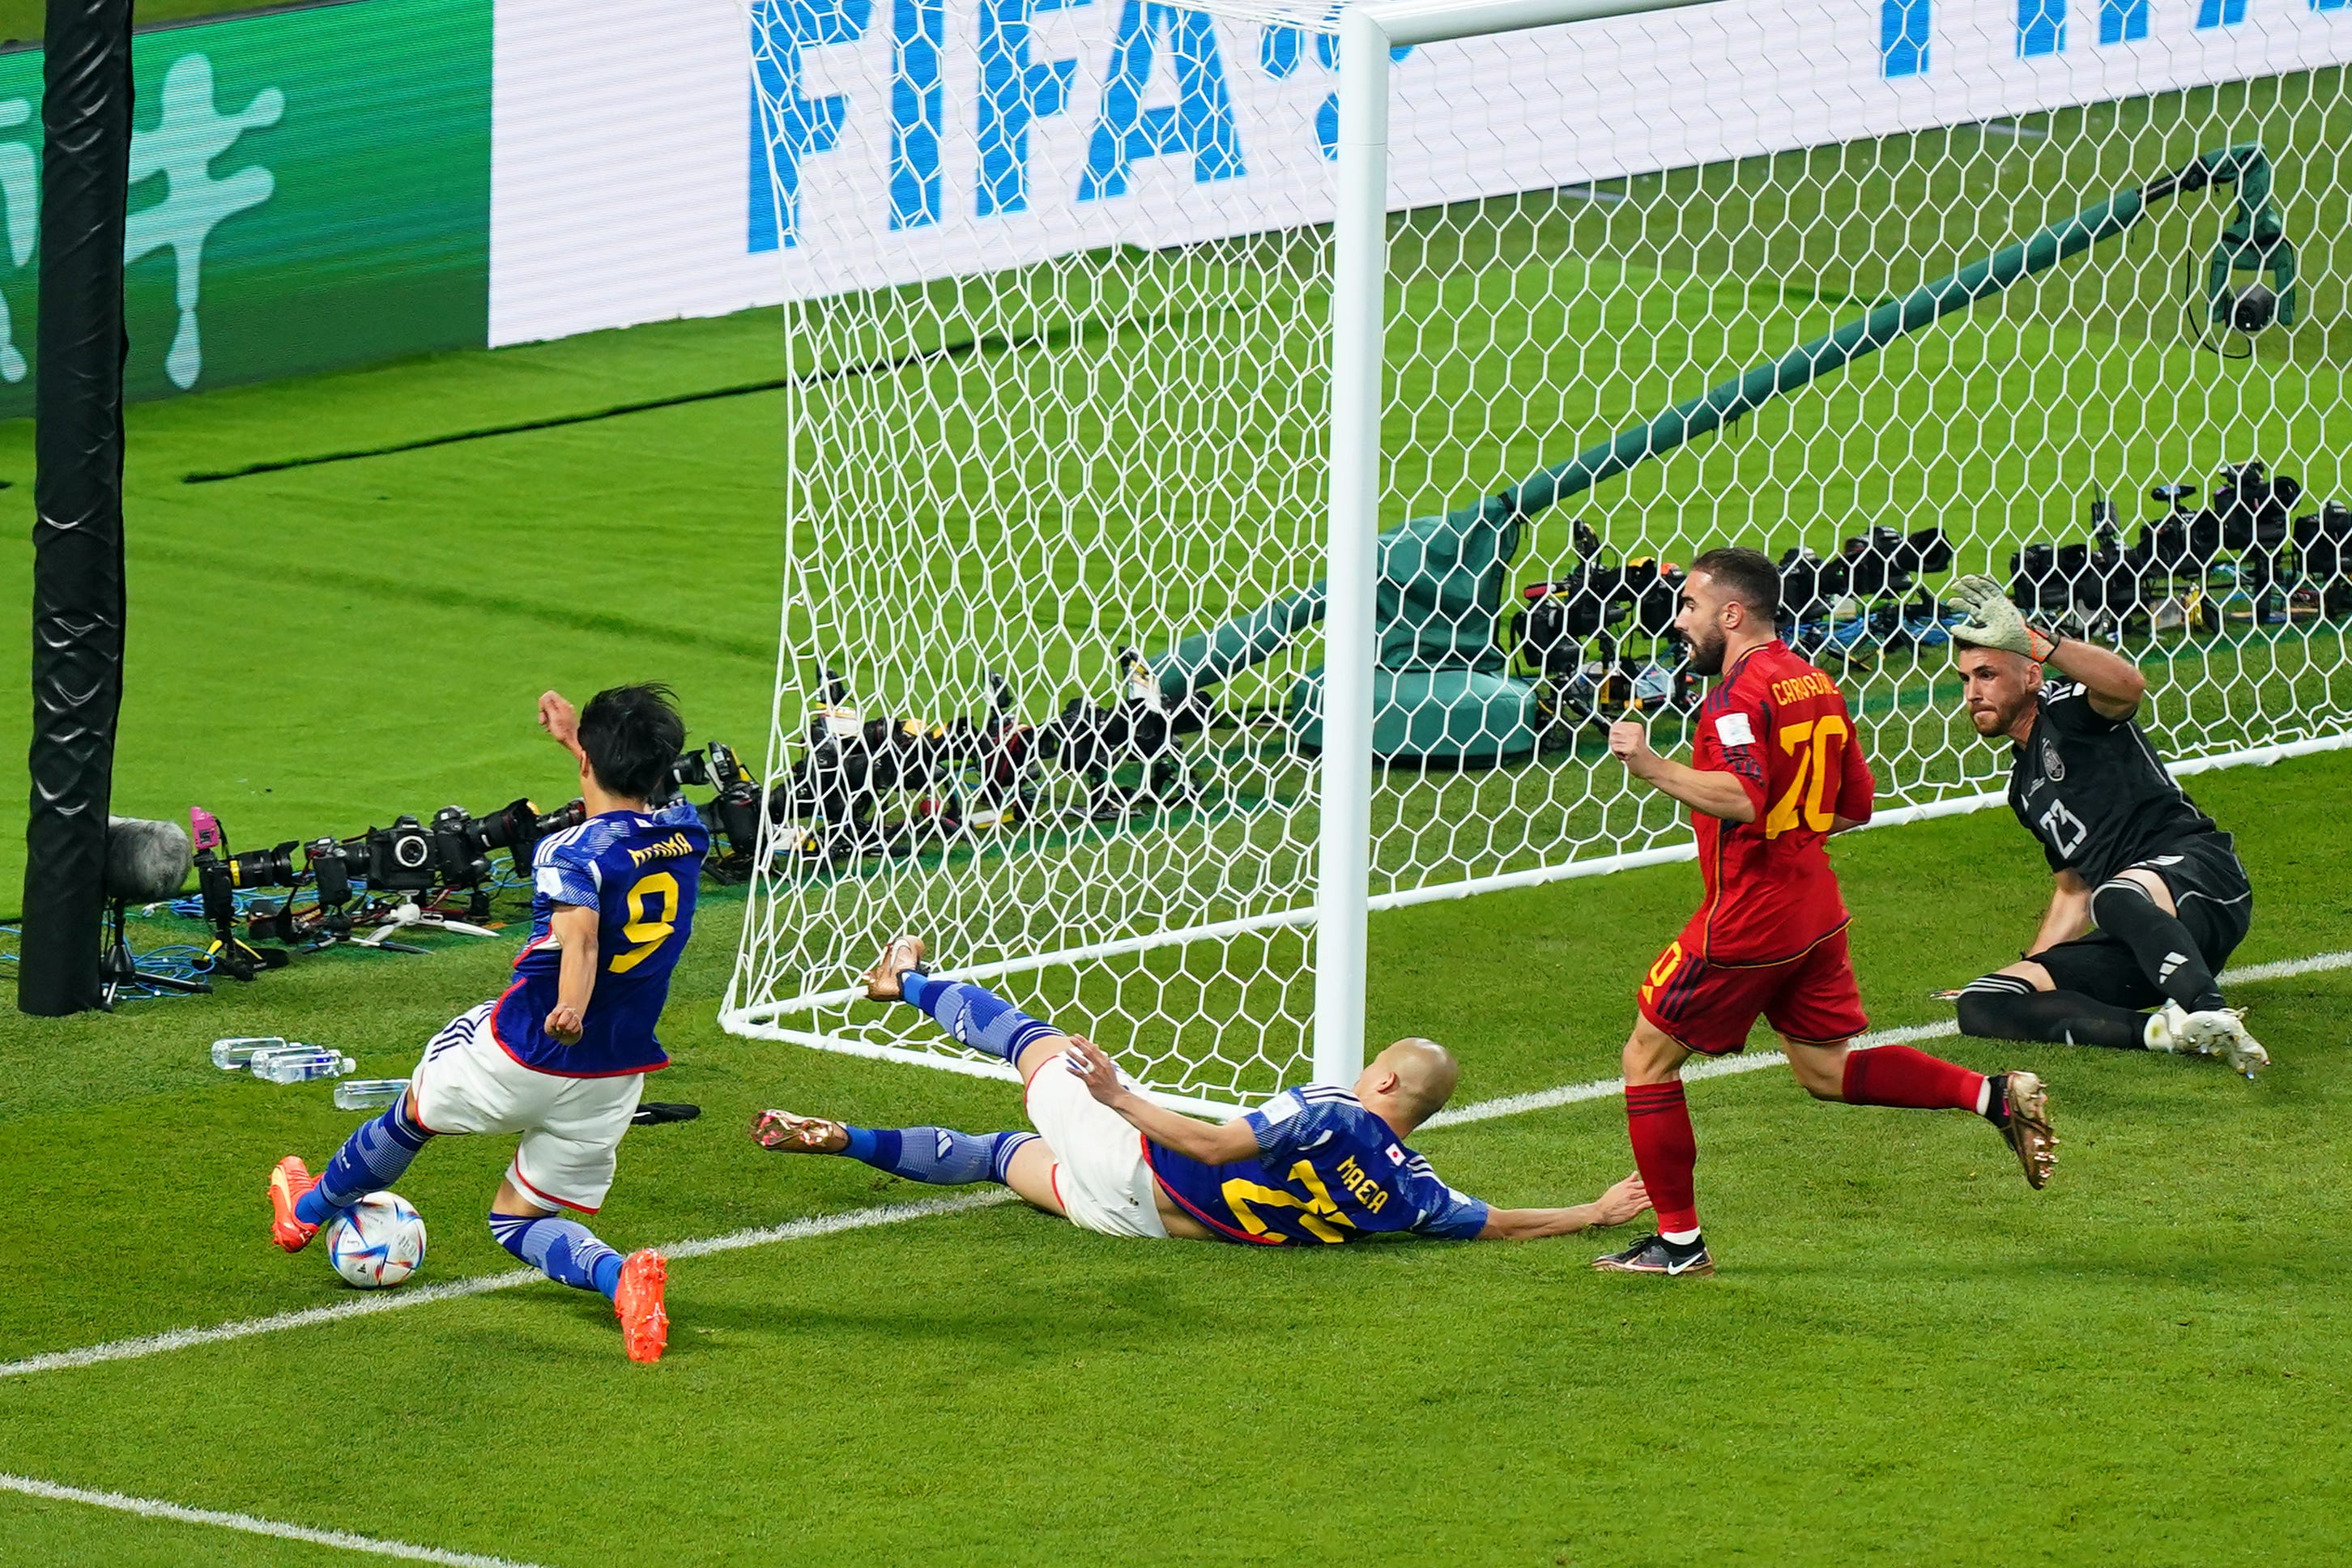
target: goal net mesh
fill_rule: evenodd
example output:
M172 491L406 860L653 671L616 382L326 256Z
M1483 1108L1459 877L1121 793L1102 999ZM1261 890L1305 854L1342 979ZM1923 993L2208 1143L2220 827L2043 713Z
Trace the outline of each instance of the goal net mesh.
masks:
M2339 66L2352 32L2231 20L2234 52L2216 65L2211 28L2111 3L2094 20L2136 59L2133 97L2017 86L2020 59L2087 58L2094 28L2055 46L2023 15L1937 30L1924 2L1886 6L1873 69L1893 107L1824 90L1730 5L1424 47L1395 61L1392 80L1372 842L1375 909L1685 853L1687 822L1607 757L1606 722L1636 712L1662 752L1685 746L1699 691L1664 633L1682 567L1714 544L1754 545L1782 564L1784 635L1844 687L1888 807L1966 803L1999 787L2008 763L1958 712L1941 585L1958 572L1990 572L2044 621L2118 645L2151 674L2150 734L2168 759L2224 758L2351 731L2352 521L2338 458L2352 441L2341 237L2352 229L2352 112ZM1303 1076L1310 1060L1338 13L1249 5L1024 5L900 11L859 45L825 50L824 91L898 94L883 130L840 126L812 76L806 6L752 6L752 93L772 144L824 149L888 185L889 202L849 201L789 158L772 180L791 366L784 617L768 767L772 818L723 1021L738 1032L992 1072L916 1015L856 1000L853 979L894 932L923 934L935 961L1108 1046L1153 1088L1225 1104ZM920 49L971 63L937 102L907 87ZM973 156L923 163L920 133L971 125Z

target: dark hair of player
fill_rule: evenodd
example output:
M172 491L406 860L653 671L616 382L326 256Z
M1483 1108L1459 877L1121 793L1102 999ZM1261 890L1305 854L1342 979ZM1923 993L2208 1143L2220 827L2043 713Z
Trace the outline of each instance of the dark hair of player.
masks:
M1692 563L1691 573L1706 572L1729 596L1745 605L1754 615L1769 624L1777 616L1779 605L1779 575L1769 558L1757 550L1737 547L1726 547L1708 551Z
M668 686L656 683L619 687L598 691L580 714L576 734L598 782L614 795L628 800L646 800L664 779L683 747L686 728L675 707L675 694Z

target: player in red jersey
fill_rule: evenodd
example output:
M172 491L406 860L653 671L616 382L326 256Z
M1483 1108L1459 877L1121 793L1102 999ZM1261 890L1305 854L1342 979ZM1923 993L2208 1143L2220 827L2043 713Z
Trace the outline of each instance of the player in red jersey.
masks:
M1594 1262L1601 1270L1670 1275L1713 1273L1693 1196L1696 1147L1679 1073L1689 1056L1738 1053L1759 1014L1780 1033L1797 1079L1814 1098L1859 1104L1976 1110L2003 1132L2034 1188L2048 1181L2055 1145L2039 1079L2021 1070L1988 1077L1898 1044L1857 1050L1852 1041L1867 1026L1846 946L1847 914L1824 848L1827 837L1869 820L1874 785L1843 699L1829 677L1786 647L1775 635L1779 577L1767 557L1750 549L1716 549L1693 563L1675 621L1697 674L1722 678L1701 707L1688 766L1653 752L1641 721L1622 720L1611 728L1610 748L1633 776L1691 807L1706 893L1700 909L1649 970L1638 991L1639 1018L1622 1054L1628 1124L1639 1170L1657 1213L1659 1233Z

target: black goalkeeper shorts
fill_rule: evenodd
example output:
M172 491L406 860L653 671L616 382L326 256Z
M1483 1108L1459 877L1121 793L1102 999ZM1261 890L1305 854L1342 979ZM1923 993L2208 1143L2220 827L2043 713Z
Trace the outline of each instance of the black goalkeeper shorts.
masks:
M2178 915L2210 968L2218 975L2249 929L2252 902L2251 886L2228 835L2203 834L2177 843L2129 868L2154 871L2172 892ZM2145 973L2133 951L2120 940L2096 931L2027 956L2046 969L2057 989L2076 992L2116 1005L2137 1009L2161 1005L2166 996Z

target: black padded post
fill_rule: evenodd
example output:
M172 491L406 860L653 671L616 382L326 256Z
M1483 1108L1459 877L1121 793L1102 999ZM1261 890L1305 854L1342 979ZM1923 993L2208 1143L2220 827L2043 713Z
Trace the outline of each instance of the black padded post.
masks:
M36 406L37 476L33 611L31 787L17 1004L25 1013L57 1016L97 1005L111 769L121 686L125 601L122 509L124 318L123 259L132 112L131 0L49 0L47 11Z

